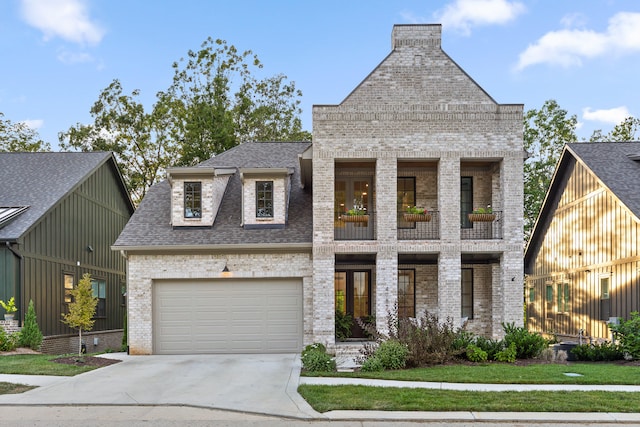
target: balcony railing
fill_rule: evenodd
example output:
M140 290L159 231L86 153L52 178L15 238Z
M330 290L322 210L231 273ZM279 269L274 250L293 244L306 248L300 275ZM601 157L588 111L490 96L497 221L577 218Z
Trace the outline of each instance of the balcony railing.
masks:
M503 239L502 216L502 211L493 211L492 214L481 214L484 215L476 218L470 218L469 221L470 227L461 227L461 234L460 238L463 240L499 239Z
M440 217L438 211L429 211L429 216L417 215L411 217L405 216L401 213L399 214L398 227L398 240L436 240L440 238Z
M345 215L341 215L336 219L334 221L334 236L335 240L374 240L376 235L375 230L375 212L370 212L366 215L354 216L350 217Z

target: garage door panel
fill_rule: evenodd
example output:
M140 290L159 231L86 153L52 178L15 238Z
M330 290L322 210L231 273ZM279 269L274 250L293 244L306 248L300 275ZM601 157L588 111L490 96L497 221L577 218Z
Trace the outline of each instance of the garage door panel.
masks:
M291 352L300 350L302 346L302 284L300 280L226 280L209 282L199 281L167 282L163 281L154 283L154 352L159 354Z

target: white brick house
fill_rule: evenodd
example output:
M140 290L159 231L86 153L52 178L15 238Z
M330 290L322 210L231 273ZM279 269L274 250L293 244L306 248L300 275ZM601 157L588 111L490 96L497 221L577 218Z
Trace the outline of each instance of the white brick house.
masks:
M415 317L427 310L443 319L468 319L468 330L494 338L502 335L501 321L522 325L523 283L523 179L522 105L499 105L441 49L440 25L400 25L393 28L392 51L340 105L315 105L313 111L313 143L246 143L192 168L169 169L169 181L154 186L115 244L128 257L129 345L131 354L195 352L260 352L299 351L305 343L322 342L332 348L335 343L335 311L345 311L356 317L374 318L379 329L385 330L387 315L397 303L402 315ZM475 208L491 205L494 217L485 222L470 221L467 214ZM406 206L427 208L430 218L404 218ZM362 332L354 326L354 337Z

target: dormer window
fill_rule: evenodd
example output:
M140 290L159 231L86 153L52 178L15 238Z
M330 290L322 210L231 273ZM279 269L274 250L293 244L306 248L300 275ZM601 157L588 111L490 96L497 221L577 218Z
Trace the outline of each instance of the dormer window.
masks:
M273 218L274 214L273 204L274 200L273 189L273 181L256 181L256 218Z
M184 182L184 218L202 218L202 186L201 182Z

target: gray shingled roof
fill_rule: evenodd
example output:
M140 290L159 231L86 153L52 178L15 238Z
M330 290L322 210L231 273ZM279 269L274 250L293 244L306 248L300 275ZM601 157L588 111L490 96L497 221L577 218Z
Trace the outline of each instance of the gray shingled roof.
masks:
M29 208L0 229L0 241L10 241L19 239L43 216L87 177L112 156L110 152L36 153L4 153L0 154L0 206L8 207L17 206L29 206Z
M288 223L284 229L245 229L241 228L241 185L239 173L235 173L230 179L214 224L212 228L191 228L187 227L173 228L170 223L170 185L166 180L155 185L148 191L138 208L113 246L124 249L131 247L214 245L287 243L312 243L312 199L310 191L301 188L298 155L302 153L309 147L311 143L283 143L265 142L263 143L244 143L199 164L199 167L234 168L290 168L294 169L288 215Z
M640 142L627 142L625 143L578 143L568 144L567 148L583 161L586 165L636 216L640 218L640 172L640 162L630 159L630 155L640 156Z
M611 142L587 143L568 143L559 162L551 185L534 230L526 248L524 260L525 264L525 272L528 272L539 248L556 206L566 178L576 160L582 161L622 203L630 209L640 219L640 188L637 183L640 182L640 161L634 160L630 157L640 158L640 142Z

